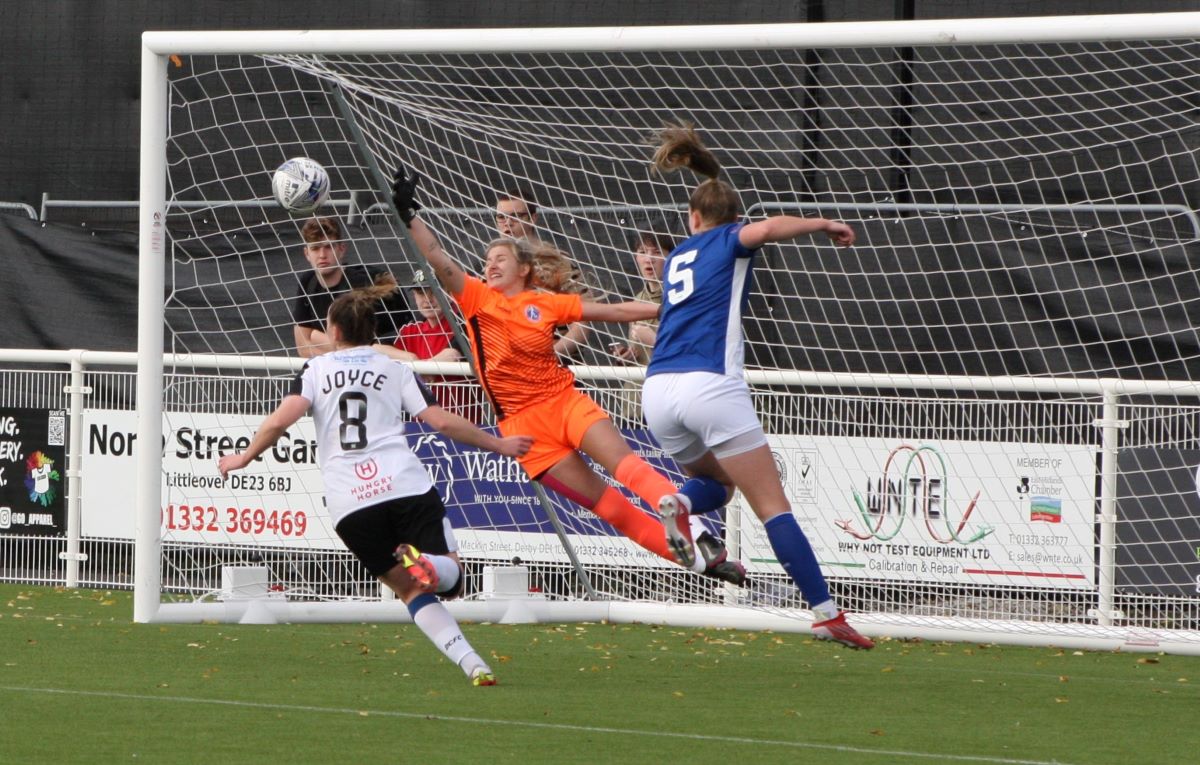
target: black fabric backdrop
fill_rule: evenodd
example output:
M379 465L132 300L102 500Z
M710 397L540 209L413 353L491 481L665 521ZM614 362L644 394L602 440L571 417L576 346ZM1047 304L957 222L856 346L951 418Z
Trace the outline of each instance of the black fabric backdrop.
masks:
M14 348L131 351L136 348L137 320L137 246L135 234L120 232L93 233L79 227L41 223L13 216L0 216L0 258L5 263L4 275L0 280L0 305L4 305L5 333L4 346Z
M927 220L910 224L902 220L870 222L859 230L862 243L885 242L888 246L855 248L853 258L799 248L802 270L790 276L768 267L783 254L767 250L754 314L771 320L749 319L750 359L760 365L809 370L916 374L1146 376L1174 379L1200 379L1200 347L1189 307L1200 304L1200 286L1181 245L1129 252L1123 242L1080 237L1074 250L1027 252L1012 244L964 249L946 243L988 233L956 231L962 221L949 221L936 238ZM0 284L0 297L7 308L8 346L25 348L132 350L136 347L137 258L135 237L124 232L91 232L75 227L0 216L0 252L12 264ZM179 253L181 265L169 269L166 351L287 353L291 346L289 306L301 257L297 250L269 251L233 263ZM349 262L383 263L402 276L410 269L400 246L396 250L349 254ZM969 274L1004 272L1005 278L967 288ZM1095 315L1094 306L1107 305L1111 313Z
M201 30L351 28L460 28L735 23L891 20L905 4L889 0L670 0L634 3L623 0L488 2L430 2L426 0L293 0L284 4L271 0L193 0L187 3L146 0L4 0L0 47L4 52L3 75L0 79L0 112L3 116L5 150L0 153L0 200L39 206L43 192L56 199L133 200L137 195L140 35L145 30ZM1195 0L1145 0L1131 3L1120 0L913 0L912 17L922 19L1181 11L1196 11ZM74 218L74 212L58 210L56 219Z

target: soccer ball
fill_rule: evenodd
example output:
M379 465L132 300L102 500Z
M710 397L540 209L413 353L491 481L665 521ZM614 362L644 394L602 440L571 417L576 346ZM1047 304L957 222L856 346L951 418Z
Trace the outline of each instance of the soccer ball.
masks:
M305 215L310 214L327 200L330 189L330 179L325 169L314 160L304 157L296 157L288 160L277 168L272 179L272 187L274 196L279 205L292 214Z

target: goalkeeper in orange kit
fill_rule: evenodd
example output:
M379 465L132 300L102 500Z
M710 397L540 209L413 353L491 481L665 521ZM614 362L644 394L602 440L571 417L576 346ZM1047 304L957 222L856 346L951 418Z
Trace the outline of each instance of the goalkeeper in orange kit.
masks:
M659 306L643 302L599 303L582 300L579 295L543 291L559 287L549 275L562 272L570 266L564 255L548 245L506 238L495 239L487 246L483 281L466 274L444 251L437 237L417 215L420 205L413 199L417 177L398 173L393 188L393 202L402 221L409 227L415 245L433 269L436 278L457 303L466 322L476 374L495 411L501 434L519 433L534 436L533 448L518 460L530 478L582 505L644 548L693 570L740 585L745 581L745 568L738 562L729 560L723 543L690 516L692 512L706 512L724 505L729 498L724 485L710 478L692 478L680 489L634 453L608 416L590 397L575 388L575 375L560 363L553 349L555 327L580 321L633 322L655 318ZM586 463L580 453L587 455L662 515L667 530L612 487Z

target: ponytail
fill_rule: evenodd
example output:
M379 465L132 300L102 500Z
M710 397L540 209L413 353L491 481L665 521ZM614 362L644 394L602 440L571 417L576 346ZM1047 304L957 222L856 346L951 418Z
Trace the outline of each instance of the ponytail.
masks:
M566 254L551 245L542 243L533 248L532 259L532 286L554 293L582 294L588 291L583 281L581 271Z
M337 326L344 343L352 346L369 345L376 341L376 314L381 300L388 297L399 289L396 279L389 273L378 274L372 286L355 289L335 299L329 310L328 319L329 323Z
M706 179L694 189L689 199L689 209L698 212L705 223L711 225L719 225L737 220L741 215L742 210L739 197L735 189L719 177L721 173L721 166L715 155L703 144L691 124L668 123L658 134L658 146L652 159L652 169L663 175L685 168Z
M664 176L681 168L688 168L698 175L715 180L720 174L721 166L714 154L703 145L691 124L682 124L668 123L660 132L658 137L659 145L652 159L653 168Z

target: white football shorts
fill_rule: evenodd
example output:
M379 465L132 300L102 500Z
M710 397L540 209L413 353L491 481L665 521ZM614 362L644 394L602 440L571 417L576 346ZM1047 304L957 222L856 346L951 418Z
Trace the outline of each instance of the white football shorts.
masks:
M710 450L719 458L731 457L766 444L767 440L753 405L748 386L743 379L709 372L658 373L646 379L642 394L643 412L652 433L664 450L678 462L685 465L695 461Z

